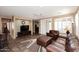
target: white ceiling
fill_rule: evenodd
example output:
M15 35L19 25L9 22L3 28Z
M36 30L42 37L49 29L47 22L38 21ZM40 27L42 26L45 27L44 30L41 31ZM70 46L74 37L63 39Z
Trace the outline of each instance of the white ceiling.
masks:
M6 17L11 16L22 16L27 17L33 19L46 18L48 17L61 15L73 13L77 10L78 7L74 6L40 6L42 7L38 6L0 6L0 16L8 16Z

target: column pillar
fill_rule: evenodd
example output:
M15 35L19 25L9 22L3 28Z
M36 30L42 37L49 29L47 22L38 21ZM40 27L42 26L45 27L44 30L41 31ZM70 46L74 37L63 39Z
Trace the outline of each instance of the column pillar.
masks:
M12 15L13 24L14 22L13 27L14 25L13 32L13 39L16 39L16 25L15 27L16 23L15 25L16 20L15 22L16 18L13 16Z
M1 16L0 19L0 34L2 34L2 25Z
M33 20L31 20L31 35L33 35Z
M52 20L52 29L54 30L55 29L54 24L54 17Z
M72 23L72 34L75 35L76 35L76 27L75 16L73 16Z

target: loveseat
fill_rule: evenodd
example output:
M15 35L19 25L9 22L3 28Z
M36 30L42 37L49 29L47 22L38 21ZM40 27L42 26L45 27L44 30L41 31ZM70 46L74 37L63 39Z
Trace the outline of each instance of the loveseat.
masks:
M54 37L53 40L56 40L59 36L59 31L55 30L50 30L49 33L46 33L47 36Z

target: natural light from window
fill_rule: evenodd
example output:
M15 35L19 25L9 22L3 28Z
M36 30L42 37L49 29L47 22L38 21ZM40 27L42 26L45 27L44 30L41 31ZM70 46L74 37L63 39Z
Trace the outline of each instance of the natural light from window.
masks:
M55 30L57 30L61 33L66 33L67 29L68 30L72 33L72 24L71 19L65 18L61 18L59 19L55 19Z

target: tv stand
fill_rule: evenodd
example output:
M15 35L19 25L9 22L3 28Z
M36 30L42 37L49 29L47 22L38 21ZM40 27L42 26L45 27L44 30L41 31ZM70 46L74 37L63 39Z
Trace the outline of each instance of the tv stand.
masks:
M18 32L17 36L18 34L18 38L19 37L27 35L31 35L31 31L27 31L29 32Z

